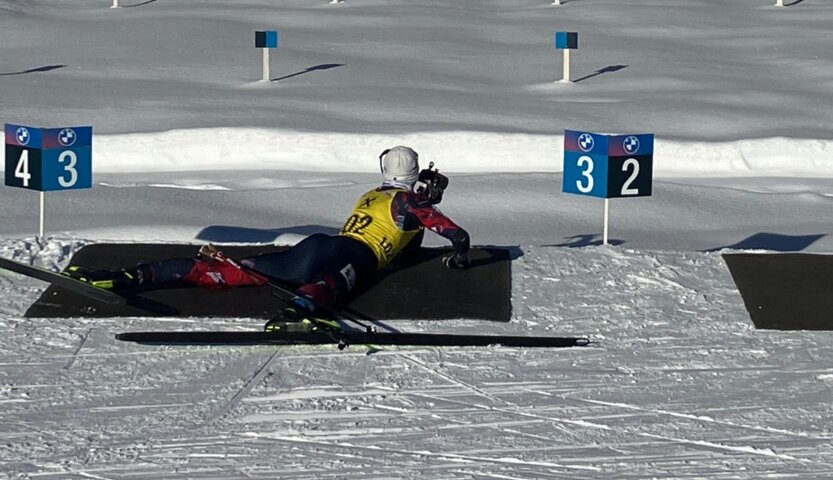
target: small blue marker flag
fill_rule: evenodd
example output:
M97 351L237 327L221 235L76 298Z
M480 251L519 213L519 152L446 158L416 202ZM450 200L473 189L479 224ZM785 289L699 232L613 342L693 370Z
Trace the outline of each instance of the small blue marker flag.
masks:
M578 32L556 32L555 37L555 49L578 49Z
M278 31L255 31L255 46L258 48L278 48Z

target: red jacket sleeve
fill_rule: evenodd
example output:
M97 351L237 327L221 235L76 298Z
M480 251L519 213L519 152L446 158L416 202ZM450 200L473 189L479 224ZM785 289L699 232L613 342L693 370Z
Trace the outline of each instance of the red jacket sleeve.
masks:
M470 247L470 240L469 235L466 230L459 226L426 199L418 195L410 194L407 204L408 212L414 216L424 227L450 240L456 254L464 254L468 252Z

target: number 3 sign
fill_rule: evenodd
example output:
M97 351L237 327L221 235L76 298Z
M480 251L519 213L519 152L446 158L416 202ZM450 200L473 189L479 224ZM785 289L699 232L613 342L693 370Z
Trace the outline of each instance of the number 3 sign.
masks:
M563 192L608 198L650 196L652 192L653 134L626 135L608 135L586 132L566 130L564 140Z
M92 188L92 163L91 158L92 126L43 129L11 124L5 124L5 185L40 191L47 191Z

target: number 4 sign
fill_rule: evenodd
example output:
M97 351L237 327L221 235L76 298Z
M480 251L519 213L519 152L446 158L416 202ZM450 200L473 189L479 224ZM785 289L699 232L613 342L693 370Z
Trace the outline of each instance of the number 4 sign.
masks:
M88 126L44 129L19 125L5 124L5 185L39 191L41 192L40 235L43 236L44 192L49 191L92 188L92 127Z
M564 139L563 192L605 198L604 238L602 243L607 244L608 234L609 198L650 196L652 191L653 152L654 134L607 135L589 132L566 130Z

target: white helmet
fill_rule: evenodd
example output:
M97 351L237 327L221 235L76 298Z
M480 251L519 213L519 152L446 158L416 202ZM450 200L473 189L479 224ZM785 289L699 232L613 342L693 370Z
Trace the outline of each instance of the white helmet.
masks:
M418 155L413 149L403 146L397 146L383 151L380 155L380 166L384 181L391 181L405 184L412 185L418 180L419 174Z

